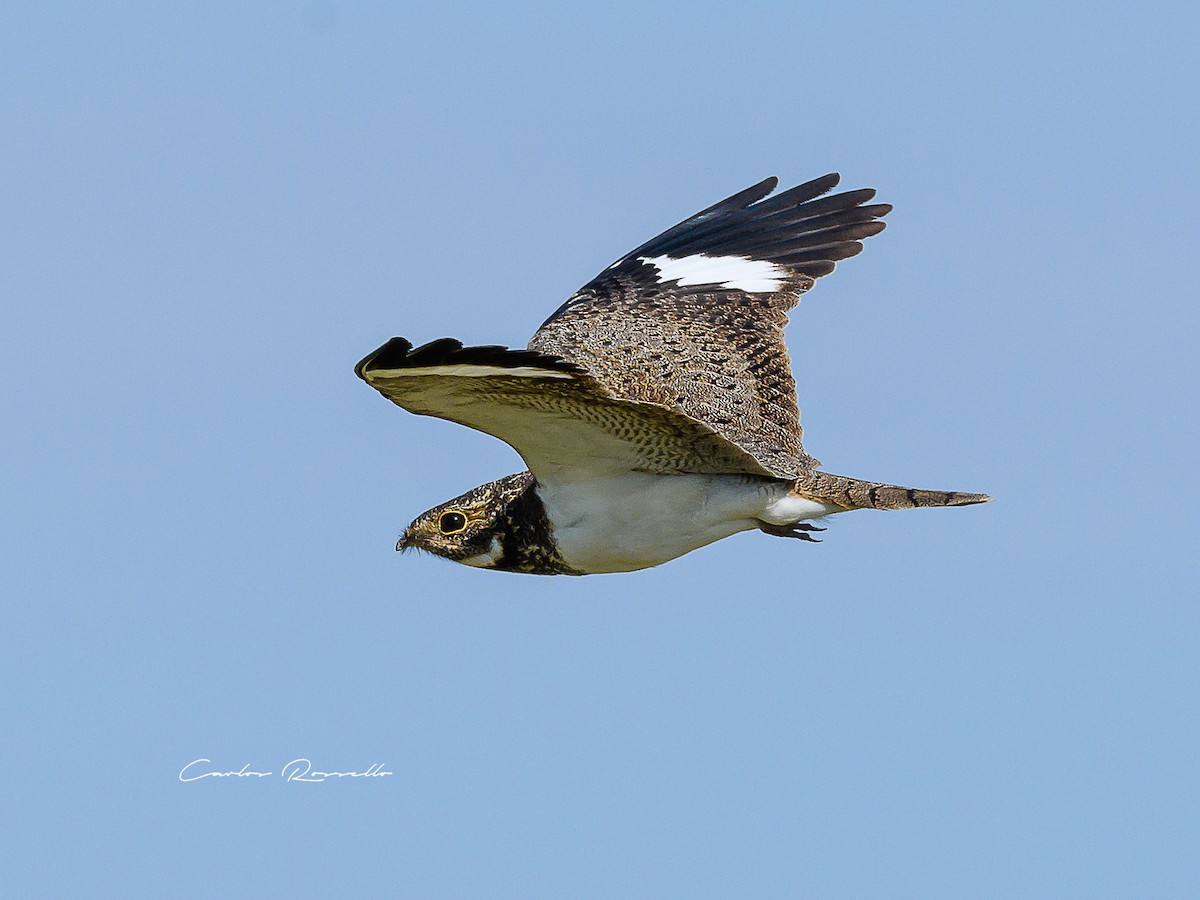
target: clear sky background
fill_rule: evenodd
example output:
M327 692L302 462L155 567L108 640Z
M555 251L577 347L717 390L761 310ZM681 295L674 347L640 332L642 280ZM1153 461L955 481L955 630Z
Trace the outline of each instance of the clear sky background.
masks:
M761 4L29 3L7 3L0 32L0 374L5 739L6 895L561 897L1179 897L1200 895L1200 600L1197 596L1197 389L1198 15L1193 4ZM427 507L522 466L506 445L448 423L403 414L353 377L352 364L392 335L522 346L546 314L614 258L687 215L772 173L790 185L832 170L896 205L886 232L807 295L789 330L809 449L834 472L918 486L991 492L989 507L839 516L819 546L746 533L646 573L573 579L499 575L391 550L400 529ZM299 756L341 772L383 763L393 776L318 784L285 783L280 767ZM274 776L180 783L179 770L198 757Z

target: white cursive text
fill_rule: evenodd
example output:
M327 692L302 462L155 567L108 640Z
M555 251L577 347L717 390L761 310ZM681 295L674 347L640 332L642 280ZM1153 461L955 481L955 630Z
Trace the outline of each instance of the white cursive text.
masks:
M373 764L364 771L341 771L337 772L314 770L311 760L304 758L299 758L291 761L282 767L280 774L285 782L322 782L329 779L360 778L376 778L390 776L395 773L384 770L384 764ZM239 770L219 771L215 770L210 759L200 758L188 763L179 773L178 777L181 782L192 782L206 778L253 777L262 778L271 777L275 773L251 770L248 763Z

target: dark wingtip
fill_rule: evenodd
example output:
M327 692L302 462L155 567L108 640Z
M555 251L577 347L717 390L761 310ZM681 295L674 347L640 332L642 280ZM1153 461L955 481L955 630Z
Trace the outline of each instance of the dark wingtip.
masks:
M769 177L722 200L698 213L671 229L666 234L691 222L706 220L718 214L725 214L733 210L744 209L760 201L769 195L778 187L779 179L776 175Z
M839 184L841 177L839 172L832 172L811 181L807 183L815 193L814 196L818 196L831 190Z
M822 254L822 258L831 262L835 262L848 259L861 253L865 247L860 241L845 241L823 248L818 251Z
M779 209L798 206L812 201L826 194L840 183L840 173L832 172L788 189L768 201L768 205L773 209Z
M354 371L357 376L365 381L365 371L367 366L376 364L382 359L384 368L393 367L389 364L398 364L404 360L412 348L412 344L403 337L393 337L386 343L359 361L354 367Z
M876 235L881 232L887 227L887 223L881 220L876 220L859 224L851 228L847 228L840 236L856 240L861 240Z
M432 367L443 365L466 364L491 365L505 368L532 366L574 374L585 374L584 368L561 357L529 350L517 350L495 345L465 347L462 342L452 338L439 338L413 349L412 343L403 338L395 337L364 358L355 367L355 373L366 382L367 374L378 370Z
M818 278L826 276L832 273L836 267L835 262L830 260L823 259L803 263L794 266L795 270L801 274L814 278Z
M412 350L405 357L399 357L394 360L396 368L413 368L441 363L452 354L464 349L462 342L452 338L440 338L428 342Z

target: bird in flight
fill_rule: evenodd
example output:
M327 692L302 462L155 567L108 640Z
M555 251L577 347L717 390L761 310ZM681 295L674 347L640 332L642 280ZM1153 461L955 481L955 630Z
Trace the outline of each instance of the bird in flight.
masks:
M783 333L788 311L836 262L860 253L862 240L883 230L888 204L872 204L874 189L828 194L840 178L832 173L769 197L779 182L771 177L696 214L618 259L573 295L540 326L525 350L468 345L447 337L416 347L396 336L356 364L355 373L395 404L414 413L444 418L495 436L517 450L529 469L480 486L421 514L404 530L396 549L418 548L469 566L524 573L577 575L631 571L655 566L738 532L757 529L770 535L813 541L814 519L848 510L970 505L990 500L985 494L913 489L825 473L802 446L798 403Z

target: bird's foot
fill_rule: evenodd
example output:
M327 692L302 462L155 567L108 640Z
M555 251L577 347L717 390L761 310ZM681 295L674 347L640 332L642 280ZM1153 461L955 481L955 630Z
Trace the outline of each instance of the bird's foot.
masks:
M761 523L758 529L768 534L781 537L794 538L816 543L821 543L819 539L811 536L810 532L824 532L825 528L801 522L788 525L774 525L767 523Z

